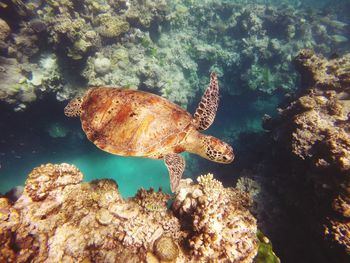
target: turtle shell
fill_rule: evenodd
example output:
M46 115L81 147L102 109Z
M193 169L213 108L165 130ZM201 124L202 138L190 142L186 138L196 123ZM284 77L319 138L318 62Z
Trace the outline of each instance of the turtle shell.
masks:
M186 131L191 124L192 116L186 111L177 105L159 96L150 93L134 90L115 88L100 87L90 89L83 99L81 117L82 127L88 138L99 148L110 153L125 156L143 156L151 158L162 158L164 153L175 152L182 152L184 149L179 144L186 135Z

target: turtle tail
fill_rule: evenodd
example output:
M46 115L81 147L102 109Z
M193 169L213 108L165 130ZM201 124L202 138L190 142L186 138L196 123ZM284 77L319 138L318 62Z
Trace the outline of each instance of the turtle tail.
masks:
M82 111L81 108L83 100L82 97L79 97L72 99L64 109L64 114L69 117L80 117Z

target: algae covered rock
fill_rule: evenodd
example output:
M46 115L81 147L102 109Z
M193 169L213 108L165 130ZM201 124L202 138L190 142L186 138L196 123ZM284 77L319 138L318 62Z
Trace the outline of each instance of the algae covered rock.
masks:
M132 198L125 200L119 195L117 183L110 179L97 180L87 183L82 182L82 173L74 166L67 164L47 164L36 168L30 174L26 182L24 192L13 205L6 198L0 198L0 258L17 262L26 262L30 259L36 262L60 262L64 261L79 262L146 262L205 262L216 259L220 262L231 262L237 259L241 262L252 262L257 250L256 221L246 208L249 201L240 191L224 187L211 176L202 176L198 184L183 180L184 190L175 196L176 209L169 209L166 204L170 196L160 191L142 189ZM194 199L191 207L193 212L192 221L187 221L190 214L179 215L179 211L188 211L184 206L183 197ZM212 197L218 197L216 206ZM209 192L217 196L208 196Z

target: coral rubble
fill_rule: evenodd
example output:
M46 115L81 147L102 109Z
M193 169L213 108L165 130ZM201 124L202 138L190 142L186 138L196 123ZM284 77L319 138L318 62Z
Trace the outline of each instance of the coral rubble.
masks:
M324 225L324 237L340 247L345 253L350 254L350 242L349 238L350 220L350 90L350 53L339 58L327 59L320 55L316 55L312 50L302 50L295 59L296 68L301 72L303 84L305 88L302 95L287 107L280 111L280 117L266 122L266 126L273 130L275 138L290 149L293 153L312 166L305 170L302 179L312 182L314 198L319 201L317 206L319 216L318 221Z
M258 245L256 221L247 209L251 201L249 196L234 188L225 188L209 174L198 178L198 184L189 179L181 181L182 189L175 196L172 209L167 208L168 195L159 191L141 189L135 197L125 200L119 194L117 184L112 180L105 179L93 181L89 183L82 182L83 175L75 166L67 164L47 164L36 168L29 174L23 193L13 205L7 198L0 198L0 261L23 262L60 262L64 261L85 262L210 262L252 262L258 250Z

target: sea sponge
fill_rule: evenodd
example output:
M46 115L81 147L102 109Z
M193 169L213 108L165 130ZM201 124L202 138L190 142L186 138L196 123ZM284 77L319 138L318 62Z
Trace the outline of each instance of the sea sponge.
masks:
M4 41L9 35L11 31L10 27L8 25L4 20L0 18L0 41Z
M171 237L163 236L161 237L155 241L154 246L154 252L158 259L159 259L163 261L170 261L174 260L178 257L179 253L179 250L178 246Z

